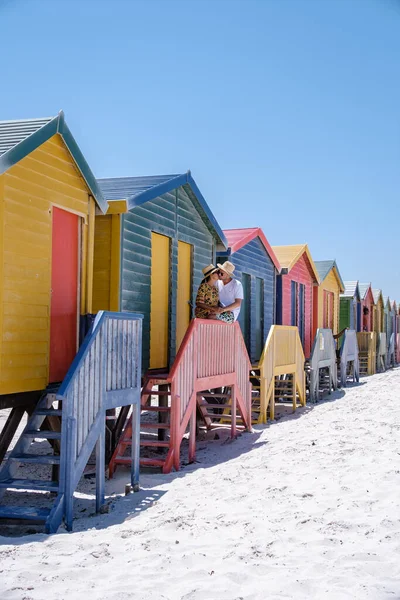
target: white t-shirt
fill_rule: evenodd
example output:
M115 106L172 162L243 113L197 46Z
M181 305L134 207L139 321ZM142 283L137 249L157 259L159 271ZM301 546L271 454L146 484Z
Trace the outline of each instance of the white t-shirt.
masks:
M228 306L233 303L234 303L236 299L244 299L243 287L240 281L233 279L225 285L221 280L218 280L217 283L219 293L219 297L220 301L223 306ZM238 307L232 310L236 322L240 312L240 307Z

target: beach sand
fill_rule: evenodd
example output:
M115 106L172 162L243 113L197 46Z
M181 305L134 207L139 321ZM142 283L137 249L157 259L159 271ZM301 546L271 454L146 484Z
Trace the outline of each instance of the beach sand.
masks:
M79 495L73 533L60 532L51 536L37 534L18 537L0 537L0 600L82 600L87 595L92 600L154 600L375 599L400 599L400 368L383 374L361 379L360 385L340 390L314 407L308 406L267 426L256 426L253 434L247 433L232 442L225 436L197 443L197 462L169 475L142 475L140 493L123 496L124 484L130 479L127 471L118 469L115 479L107 483L109 513L90 516L93 512L93 481Z

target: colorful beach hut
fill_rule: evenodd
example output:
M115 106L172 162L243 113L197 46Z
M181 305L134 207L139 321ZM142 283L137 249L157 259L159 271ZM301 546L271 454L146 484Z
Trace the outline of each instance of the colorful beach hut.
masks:
M92 312L93 254L95 209L101 214L107 212L107 205L94 176L66 124L62 111L55 117L49 118L0 122L0 381L0 408L26 402L28 398L25 394L42 390L49 384L63 379L78 349L79 316Z
M277 278L277 294L276 317L277 324L298 327L306 359L310 356L312 341L313 297L313 286L319 284L319 275L306 243L301 245L277 246L272 247L281 267L281 273Z
M331 329L334 336L338 333L339 325L339 316L340 294L345 292L345 287L335 260L327 261L315 261L315 265L319 275L320 283L318 286L314 286L313 295L314 293L313 304L313 339L318 328L325 329Z
M373 330L378 334L384 331L384 305L382 291L379 289L373 289L372 291L374 300L373 315Z
M346 328L355 330L356 332L361 331L361 303L359 287L359 281L345 281L344 284L345 290L340 296L340 306L339 329L341 331Z
M191 319L197 290L202 277L202 268L215 261L217 246L223 250L227 245L226 238L189 171L183 174L158 176L99 179L98 184L109 204L108 214L96 216L96 228L94 254L93 310L117 310L137 312L143 314L143 369L167 369L171 366Z
M369 332L373 331L373 322L374 302L374 298L371 285L370 283L359 283L360 296L361 300L361 314L362 318L361 325L362 323L361 329L362 331Z
M280 265L268 241L260 228L249 228L245 229L229 229L223 231L228 244L228 250L218 254L218 262L229 260L235 265L235 277L242 282L244 293L239 320L248 352L252 362L259 360L271 326L275 321L276 276L280 271Z

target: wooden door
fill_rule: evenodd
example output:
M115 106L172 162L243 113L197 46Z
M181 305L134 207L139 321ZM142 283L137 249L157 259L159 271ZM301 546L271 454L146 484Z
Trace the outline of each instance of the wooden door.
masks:
M298 312L298 325L300 336L301 341L304 348L305 340L305 284L299 284L299 292L298 305L299 303Z
M52 260L51 283L50 334L49 383L62 381L66 374L77 351L78 313L79 246L79 216L55 207L53 207L52 222Z
M178 351L191 319L192 275L192 245L178 240L178 267L177 300L176 333L176 351Z
M168 334L169 316L169 298L170 276L170 238L156 233L152 232L151 247L151 291L150 314L150 368L155 369L168 367L168 360L169 338Z
M243 296L239 318L246 347L250 357L251 357L251 344L250 340L251 328L251 276L246 273L242 273Z
M262 353L264 342L264 337L263 333L264 329L264 280L256 276L255 281L256 284L255 289L255 329L254 333L255 337L255 357L257 361Z

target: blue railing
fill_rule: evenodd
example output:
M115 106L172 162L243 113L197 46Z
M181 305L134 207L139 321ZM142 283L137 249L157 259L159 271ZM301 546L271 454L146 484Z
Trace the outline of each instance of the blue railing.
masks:
M104 503L105 461L105 426L106 410L120 406L132 405L135 426L132 438L132 486L136 489L139 484L139 439L141 375L142 320L143 316L135 313L117 313L102 311L96 317L91 329L85 338L57 394L57 399L62 401L62 433L60 475L60 494L64 495L64 516L68 530L72 530L73 508L73 495L84 469L91 454L96 446L96 510Z

